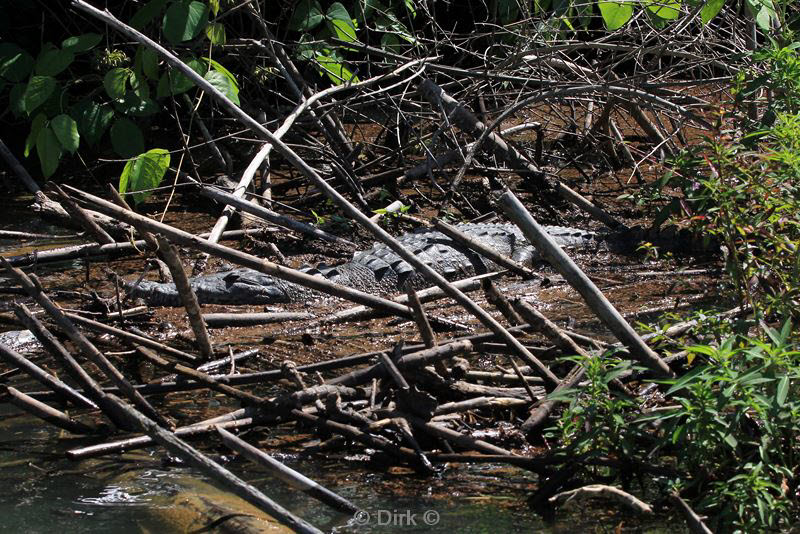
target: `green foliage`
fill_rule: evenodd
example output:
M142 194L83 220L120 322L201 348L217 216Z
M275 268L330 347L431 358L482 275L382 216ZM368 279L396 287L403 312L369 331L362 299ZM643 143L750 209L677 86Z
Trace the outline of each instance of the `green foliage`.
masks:
M669 468L675 475L669 480L655 481L668 491L677 490L693 498L693 508L710 517L720 531L750 532L791 527L800 517L800 513L793 497L798 487L800 467L800 353L791 339L791 327L788 321L780 331L766 328L766 340L737 336L723 340L719 346L695 345L686 348L696 365L681 378L666 383L669 388L664 394L665 408L643 413L639 405L627 396L613 391L609 382L631 367L629 363L608 354L592 358L571 358L586 368L585 383L580 389L567 390L550 396L569 403L555 427L549 430L548 437L559 439L561 444L558 454L570 459L598 456L617 460L620 467L641 461L651 466ZM624 476L625 469L604 468L600 474L613 478Z
M637 194L640 205L661 205L657 220L688 226L707 239L714 240L724 247L731 288L739 301L751 304L759 317L789 317L798 315L797 300L800 296L800 257L796 252L800 246L800 155L800 59L794 49L771 49L756 56L763 64L763 75L743 75L735 104L721 115L717 134L683 152L674 161L674 169ZM765 88L780 97L765 103L763 115L754 122L747 112L753 103L752 98Z
M631 18L633 14L633 9L634 3L626 0L619 1L609 0L599 0L598 6L604 22L607 29L613 31L623 27Z
M298 57L314 64L320 74L328 77L333 84L354 83L360 81L357 75L347 64L346 56L355 49L339 43L357 43L361 41L359 36L365 31L382 32L380 45L383 49L398 53L409 46L417 44L417 40L409 29L407 24L401 21L401 15L410 21L415 17L416 11L412 0L383 3L377 0L367 0L357 5L354 18L342 2L334 2L325 11L318 0L302 0L297 4L288 24L290 30L302 33L297 51Z
M164 108L162 100L190 90L195 86L188 78L173 70L163 68L156 53L142 46L129 50L111 47L95 50L104 40L104 36L97 33L86 33L65 38L59 46L45 42L35 58L15 43L0 43L0 80L11 84L9 103L13 113L30 121L31 129L26 141L25 156L37 151L43 173L47 178L55 172L64 153L74 154L82 146L99 147L109 129L111 146L120 157L129 158L145 151L144 138L139 122L143 118L153 116ZM131 17L131 25L145 31L160 29L167 40L175 44L198 41L197 48L207 47L201 42L207 38L212 44L223 44L226 40L224 25L218 22L209 25L209 13L219 14L219 1L204 2L193 0L150 0ZM216 60L209 57L199 57L189 52L183 59L196 71L236 104L240 104L238 83L232 73ZM100 80L95 72L85 72L87 63L100 72ZM79 87L74 96L72 90Z
M204 3L193 0L178 0L171 3L167 9L162 22L162 30L165 37L171 42L175 44L187 41L193 39L198 36L205 27L208 21L208 14L209 10L208 6Z
M160 184L169 166L170 160L170 155L168 151L163 149L151 149L127 162L120 177L118 191L122 194L131 193L136 205L147 199Z
M633 442L637 429L628 425L629 412L637 406L634 400L610 387L611 382L632 367L631 362L622 360L610 352L590 358L574 357L566 359L585 368L585 383L579 388L562 390L549 396L550 399L568 401L569 405L558 422L557 428L551 431L551 437L558 437L562 445L568 449L570 455L599 454L615 457L630 457L633 452Z
M129 158L142 153L145 149L143 134L137 125L129 119L123 117L117 119L112 126L110 133L112 145L116 153L125 158Z
M717 347L702 345L688 347L689 352L705 362L674 383L665 395L677 406L671 411L659 414L661 438L653 454L680 454L680 469L686 473L678 483L684 490L697 491L701 496L698 506L718 517L722 525L731 524L745 532L770 528L785 528L797 522L798 511L789 494L790 486L797 487L796 473L800 465L800 418L800 353L790 340L791 329L788 321L781 331L767 328L768 342L750 338L730 338ZM638 423L649 421L653 417L643 417Z

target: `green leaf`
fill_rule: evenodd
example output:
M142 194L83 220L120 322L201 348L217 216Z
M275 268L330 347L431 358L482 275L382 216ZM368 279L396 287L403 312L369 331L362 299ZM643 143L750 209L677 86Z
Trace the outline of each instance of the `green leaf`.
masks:
M141 53L142 71L146 77L152 80L156 80L158 77L158 70L159 58L157 53L149 48L145 47L141 49Z
M122 114L142 117L152 115L158 112L160 108L156 102L149 98L141 98L133 91L128 91L123 99L114 102L114 107Z
M647 0L646 2L648 10L660 18L667 20L672 20L676 19L680 16L681 0Z
M141 72L137 73L136 71L131 72L129 80L130 80L131 89L137 97L143 100L149 99L150 93L150 88L148 83L143 77Z
M165 72L159 80L157 91L157 98L162 98L171 95L177 95L187 91L194 87L194 83L187 77L173 68L172 70ZM184 62L196 72L202 76L208 71L208 65L196 59L189 59Z
M55 78L48 76L33 76L28 83L23 96L23 110L30 115L37 108L47 101L56 88L57 84Z
M135 13L130 20L129 25L136 29L141 30L150 22L162 11L168 0L151 0Z
M125 96L127 89L127 82L131 74L130 69L124 68L114 68L109 70L104 77L103 84L107 93L111 99L116 100L121 99Z
M777 388L776 395L776 402L779 407L784 407L786 399L788 395L790 382L788 375L784 375L780 380Z
M627 1L612 1L602 0L597 3L607 29L611 31L617 30L626 24L632 16L633 12L633 4Z
M36 147L42 171L45 178L49 178L57 169L59 160L62 152L62 148L55 134L52 129L48 127L44 127L39 132L36 143Z
M323 21L324 17L320 3L316 0L302 0L296 5L295 10L290 19L289 24L289 29L297 31L308 31L316 27Z
M218 62L212 59L205 57L201 58L208 63L210 67L219 72L225 75L230 81L234 87L236 87L238 94L238 85L235 78L232 73Z
M334 2L327 11L326 16L330 23L332 31L336 37L344 41L353 42L357 41L355 26L352 19L344 6L338 2Z
M76 121L80 135L88 142L90 146L95 146L99 142L112 119L114 114L113 110L106 104L100 105L90 100L83 100L77 104L70 110L70 114Z
M159 186L169 166L170 158L169 151L162 149L152 149L128 161L120 177L118 190L122 194L128 192L133 194L134 201L138 204L150 196L153 191L145 191Z
M707 0L704 5L700 12L701 19L703 24L706 24L712 20L721 10L725 3L725 0Z
M211 23L206 28L206 35L213 45L224 45L226 42L226 33L225 26L221 23Z
M335 85L340 85L347 82L358 83L358 78L339 61L329 56L317 55L315 58L319 65Z
M58 49L51 49L40 54L36 62L35 73L42 76L54 76L62 72L71 64L74 59L74 55L71 51L67 51Z
M110 134L112 146L115 152L123 158L130 158L138 154L144 153L144 140L142 132L134 122L126 118L119 118L114 123L111 128Z
M240 103L238 96L238 92L225 75L215 70L210 70L204 77L208 82L238 106Z
M25 104L24 99L27 88L27 84L23 83L17 83L12 88L9 94L9 108L15 117L22 117L25 113Z
M24 150L24 157L29 157L31 149L33 149L38 138L39 133L46 122L46 116L42 112L36 115L31 123L31 129L29 134L26 139Z
M87 33L77 36L73 36L66 39L62 42L62 49L74 53L79 53L87 51L93 48L102 41L103 37L102 35L95 33Z
M207 23L209 9L207 5L197 1L180 0L171 4L164 15L162 29L165 37L171 42L176 44L182 42L195 38L200 33Z
M209 0L209 5L212 13L215 17L218 15L220 8L220 0Z
M72 119L69 115L61 114L52 119L50 125L63 149L71 153L75 153L78 149L80 137L76 121Z
M34 66L34 60L32 56L17 45L13 43L0 43L0 76L12 82L20 82L27 78Z

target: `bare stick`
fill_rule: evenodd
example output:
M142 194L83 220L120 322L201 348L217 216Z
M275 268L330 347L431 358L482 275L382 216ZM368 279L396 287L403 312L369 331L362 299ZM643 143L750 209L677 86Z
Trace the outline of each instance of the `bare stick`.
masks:
M106 394L102 389L36 317L23 304L15 304L14 312L23 324L28 328L56 359L62 366L67 374L83 388L83 394L92 399L113 423L120 428L127 428L127 421L117 409L115 404L108 401Z
M590 485L572 490L559 493L549 498L549 502L555 505L561 505L574 500L580 500L587 497L595 497L599 496L609 498L623 504L636 513L649 515L653 513L652 508L647 504L636 497L613 486L599 485Z
M93 218L89 216L85 210L76 204L73 200L69 198L59 186L54 184L52 188L56 191L57 195L61 200L64 208L73 218L78 223L101 244L111 244L116 241L104 230L100 226Z
M300 490L310 496L338 511L351 515L357 512L359 508L346 499L326 488L302 474L277 461L273 457L251 445L230 432L222 428L218 428L218 432L224 444L228 447L244 456L253 462L265 468L278 478L292 487Z
M148 435L144 435L77 448L66 451L66 456L73 460L79 460L113 454L150 447L154 444L154 440ZM245 429L253 426L255 420L251 417L244 417L226 421L208 422L200 422L175 429L174 434L181 437L190 438L213 433L219 428L234 429Z
M677 493L672 493L670 497L672 501L683 514L689 528L693 534L712 534L712 532L705 524L700 516L696 514L685 500L680 497Z
M211 313L203 314L202 318L209 328L218 328L236 326L250 326L311 319L315 316L311 313L297 312L270 312L266 313Z
M77 406L87 408L98 408L94 403L68 385L57 379L23 356L12 350L4 344L0 342L0 357L9 364L16 367L56 393L63 400L68 400Z
M213 350L208 332L203 321L198 301L180 262L177 252L167 239L159 234L155 237L159 245L159 251L161 258L167 265L172 275L173 281L184 305L190 325L194 333L199 350L204 360L209 360L213 358Z
M179 350L149 338L138 335L123 329L113 327L73 313L68 313L64 314L72 320L90 329L113 335L121 338L131 343L142 345L185 362L197 362L198 358L191 354Z
M121 242L105 245L101 245L94 243L84 244L32 252L27 254L12 256L6 258L11 265L17 267L22 267L30 265L57 262L94 256L106 256L123 255L138 252L150 245L143 239L134 241ZM223 239L235 239L247 235L262 235L273 230L259 228L252 229L227 231L222 235ZM204 238L209 234L200 234L199 237Z
M327 316L320 319L321 323L334 323L365 320L382 316L373 309L363 306L355 306ZM477 290L480 286L480 281L485 278L492 278L500 276L502 272L494 272L475 276L451 283L461 291L468 292ZM437 286L433 286L416 292L421 303L425 303L447 297L442 289ZM408 295L406 294L392 298L393 301L402 304L408 303Z
M438 359L443 359L467 352L471 351L473 347L472 343L468 340L464 340L442 345L438 345L432 348L426 349L400 357L395 363L398 367L404 367L423 366ZM379 378L385 376L386 368L379 363L370 367L351 372L332 379L325 383L332 385L338 385L353 386L365 383L369 381L373 378Z
M130 383L124 376L75 326L59 307L36 285L32 281L24 272L11 266L1 257L0 258L8 272L19 282L29 295L41 305L54 320L59 327L68 335L71 341L77 345L86 358L93 362L103 372L106 377L115 383L125 395L163 425L167 426L171 424L159 414L149 403Z
M545 182L545 175L537 166L527 160L517 151L496 134L492 132L481 122L464 106L447 94L438 86L427 78L420 83L419 90L430 103L441 102L447 112L461 129L479 138L488 142L494 153L515 169L521 168L526 170L527 175L534 176ZM570 188L559 181L553 180L548 185L554 189L560 196L588 213L593 217L612 228L619 228L624 226L606 212ZM453 187L457 186L455 179ZM478 147L477 143L473 150Z
M0 138L0 156L17 176L29 192L40 202L45 201L49 201L38 185L25 168L8 148Z
M144 347L137 347L136 351L141 356L156 365L171 372L185 376L205 385L212 390L218 391L224 394L251 404L259 404L263 403L265 399L225 384L221 383L213 377L207 374L177 363L167 361Z
M420 333L424 345L428 348L432 348L437 345L435 335L431 327L421 302L416 292L409 284L407 290L408 301L414 311L415 322ZM449 372L444 362L440 360L435 360L434 365L435 369L443 378L449 378Z
M288 217L229 193L196 182L187 175L183 175L200 189L201 194L218 201L224 203L234 206L245 212L273 223L310 236L332 242L336 242L350 246L355 246L352 242L337 236L325 232L306 223L301 222Z
M91 434L96 433L96 429L92 427L74 420L64 413L49 406L21 392L10 386L0 385L0 393L6 394L6 399L19 408L53 425L73 433L80 434Z
M519 226L530 243L534 244L542 255L581 295L589 306L623 344L627 346L633 356L660 376L673 377L673 373L655 352L650 349L594 284L540 226L514 195L509 190L499 198L505 214Z

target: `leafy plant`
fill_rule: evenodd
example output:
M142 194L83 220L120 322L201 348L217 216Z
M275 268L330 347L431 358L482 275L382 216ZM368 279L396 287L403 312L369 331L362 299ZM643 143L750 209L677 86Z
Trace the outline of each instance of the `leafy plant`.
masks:
M384 4L377 0L368 0L359 4L355 10L356 16L352 17L345 6L339 2L334 2L325 11L318 0L301 0L296 6L288 25L290 30L302 32L297 52L300 58L313 63L321 74L325 75L336 85L358 82L358 77L348 65L345 56L348 51L354 50L346 44L359 42L358 32L362 28L369 28L382 34L380 46L387 50L398 52L402 42L409 44L416 44L417 40L400 19L397 13L402 9L413 19L416 13L413 0ZM331 39L346 43L340 45Z
M170 160L170 155L168 151L163 149L153 149L128 160L120 177L118 191L122 194L131 193L136 205L147 199L160 184L169 166Z
M551 429L550 437L559 437L560 443L568 449L570 455L597 454L619 458L626 458L633 454L632 445L636 429L628 425L629 412L637 407L635 401L624 394L611 389L610 383L623 373L632 369L632 363L621 359L612 352L607 352L599 356L589 358L577 356L565 359L585 368L585 384L579 388L562 390L549 396L553 400L568 401L569 405L564 411L555 429Z
M194 86L185 76L169 69L163 69L155 52L143 46L135 47L132 61L124 50L112 48L98 49L105 36L95 33L87 33L66 38L59 46L45 42L36 58L15 43L0 43L0 80L10 84L9 105L13 113L30 121L30 132L26 140L24 156L36 151L44 177L50 177L56 172L63 154L75 154L81 146L97 147L108 131L113 151L126 159L145 152L145 138L140 124L163 109L162 99L188 91ZM213 44L223 44L225 40L224 28L218 23L209 23L209 14L217 15L220 8L218 0L205 3L194 0L151 0L136 12L130 22L133 27L144 30L158 22L165 38L173 44L184 43L204 36ZM190 66L235 103L239 104L239 87L233 74L212 57L187 55L184 59ZM98 80L97 69L102 74Z
M657 224L670 219L673 223L688 226L709 241L714 240L724 248L731 289L739 301L750 304L760 317L781 317L796 316L800 294L800 257L796 252L800 243L800 194L798 188L800 167L800 61L795 49L772 49L756 56L763 62L763 73L740 78L736 102L720 114L717 134L686 150L675 159L672 170L637 194L640 205L660 203L661 207L656 219ZM755 122L750 117L751 98L759 88L769 88L773 98L763 106L764 111Z
M699 505L705 510L714 512L722 525L733 524L745 531L788 526L796 522L798 511L790 492L797 489L799 464L800 408L797 391L800 380L800 353L791 341L791 325L788 321L780 331L767 328L768 342L752 338L731 337L719 346L697 345L686 349L703 363L673 383L665 395L677 406L671 411L658 413L661 440L653 451L654 456L679 454L679 467L684 474L680 484L685 491L699 495ZM639 425L657 418L649 415L636 421Z

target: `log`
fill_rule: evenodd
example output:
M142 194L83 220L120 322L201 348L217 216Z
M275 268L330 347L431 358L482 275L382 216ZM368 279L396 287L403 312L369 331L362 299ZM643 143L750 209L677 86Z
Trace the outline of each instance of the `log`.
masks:
M14 351L1 342L0 345L0 357L9 364L19 369L56 393L59 398L65 401L69 401L79 407L94 409L97 408L96 404L66 384L54 377L20 354Z
M209 328L216 328L250 326L311 319L315 317L313 313L295 312L269 312L265 313L211 313L203 314L202 318Z
M326 488L302 474L276 460L271 456L246 442L223 428L219 427L218 432L224 444L228 447L244 456L253 462L265 468L282 481L338 511L350 515L354 514L359 511L358 507L346 499Z
M674 374L655 352L650 349L594 284L542 228L512 193L508 190L500 198L500 204L507 216L519 226L530 243L534 245L542 255L567 281L584 299L590 308L629 350L634 358L655 372L658 376L672 378Z
M0 385L0 393L2 393L7 401L28 413L45 421L55 426L76 434L93 434L97 432L95 428L74 420L64 413L41 402L10 386Z
M202 357L204 361L213 359L214 354L209 335L201 313L197 298L184 271L176 250L161 234L155 236L159 246L159 255L169 268L174 283L186 311L189 322Z

